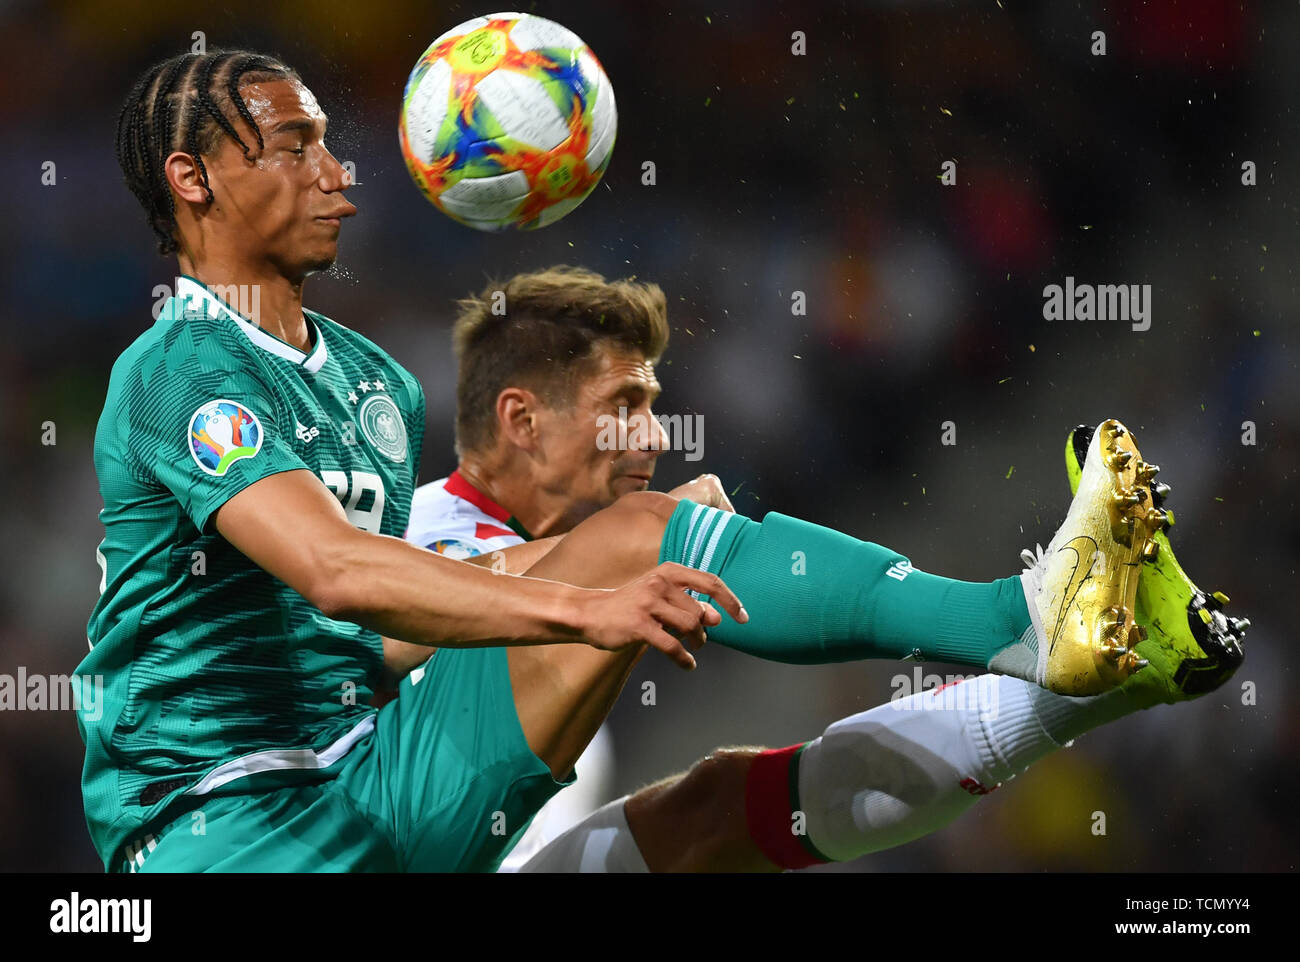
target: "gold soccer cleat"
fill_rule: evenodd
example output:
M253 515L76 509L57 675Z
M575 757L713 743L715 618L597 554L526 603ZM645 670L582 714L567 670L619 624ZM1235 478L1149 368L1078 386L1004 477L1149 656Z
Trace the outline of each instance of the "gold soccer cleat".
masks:
M1134 619L1135 601L1142 561L1156 551L1152 537L1166 525L1166 515L1153 504L1151 485L1158 468L1143 461L1133 434L1113 418L1098 425L1089 444L1076 494L1066 518L1046 550L1024 553L1028 569L1021 575L1039 643L1036 682L1054 692L1073 696L1094 695L1117 686L1146 664L1134 649L1147 635Z
M1230 601L1222 591L1205 592L1193 582L1176 559L1166 528L1156 533L1143 551L1144 566L1138 586L1134 611L1140 634L1150 633L1138 646L1137 653L1151 664L1123 687L1144 706L1165 702L1170 703L1196 698L1222 686L1244 662L1244 633L1251 623L1247 618L1227 617L1222 610ZM1068 476L1072 491L1077 487L1093 433L1092 427L1078 426L1068 435L1065 454ZM1159 481L1151 487L1154 505L1163 508L1171 487ZM1157 471L1153 464L1144 476L1149 482ZM1168 524L1173 524L1173 512L1166 512Z

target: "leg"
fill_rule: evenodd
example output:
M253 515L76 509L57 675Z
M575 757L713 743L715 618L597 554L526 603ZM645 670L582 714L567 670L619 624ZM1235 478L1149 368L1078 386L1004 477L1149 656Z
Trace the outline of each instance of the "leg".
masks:
M1137 585L1129 570L1162 517L1158 511L1134 521L1126 546L1114 541L1116 503L1110 493L1128 484L1138 505L1150 497L1138 480L1141 462L1121 426L1106 421L1089 448L1077 498L1044 559L1023 576L982 583L956 581L916 570L904 555L827 528L772 513L759 523L735 514L650 492L629 495L580 524L525 573L587 587L619 587L666 560L718 574L750 607L750 618L743 626L725 617L711 632L718 642L772 660L809 663L910 655L1004 671L1070 693L1081 694L1113 687L1138 666L1131 658L1112 665L1100 658L1093 627L1120 611L1111 628L1122 628ZM510 673L520 720L530 745L556 777L565 777L617 697L640 651L611 654L575 645L509 649ZM1094 559L1078 546L1105 543ZM1062 585L1069 589L1062 605L1055 600ZM1100 573L1083 565L1100 559Z
M611 709L643 649L614 653L575 644L509 648L507 654L516 708L528 743L558 779L566 776ZM663 531L679 502L665 494L647 493L629 494L578 526L525 572L528 576L565 582L584 587L615 588L635 579L657 565Z
M751 840L746 827L746 784L750 766L763 750L756 748L719 749L695 764L687 773L677 774L609 804L546 846L521 868L526 872L628 872L719 871L771 872L780 870Z
M948 825L986 793L1083 732L1150 704L1134 686L1087 699L1059 696L1016 678L987 675L952 686L923 692L836 722L814 741L780 750L734 749L715 752L689 770L610 805L547 846L525 867L524 871L772 871L852 858L901 844Z
M620 587L669 558L720 574L729 584L744 583L753 613L744 627L726 618L712 633L721 642L762 657L795 662L836 661L910 653L922 643L933 653L983 667L990 654L1018 644L1032 629L1020 580L1012 577L988 584L958 582L913 570L898 553L813 524L773 514L761 523L658 493L628 495L578 526L524 573L586 587ZM557 777L565 776L611 707L641 651L613 654L575 645L509 648L510 672L520 719L530 744ZM816 567L811 571L790 564L791 555ZM935 637L950 644L933 647Z
M957 581L917 570L906 557L887 548L774 512L759 522L683 501L666 530L661 559L701 568L721 578L750 611L744 625L726 618L709 633L716 642L773 660L812 663L910 655L1004 672L1070 695L1092 695L1114 688L1146 664L1128 648L1141 633L1131 624L1139 563L1166 515L1150 506L1152 466L1142 461L1132 437L1118 422L1107 421L1093 434L1071 510L1051 542L1022 575L985 583Z
M752 762L763 750L759 748L718 749L695 764L690 770L648 787L627 798L623 814L648 869L655 872L711 871L720 872L774 872L780 868L766 857L750 837L746 824L746 784Z
M516 710L528 744L558 780L566 777L608 713L643 650L612 653L574 644L508 648L506 654ZM507 574L521 574L587 587L618 588L656 566L664 529L678 502L661 493L637 493L623 497L564 536L539 540L468 559L466 563L482 565ZM384 642L385 664L394 682L428 660L434 649L386 638Z

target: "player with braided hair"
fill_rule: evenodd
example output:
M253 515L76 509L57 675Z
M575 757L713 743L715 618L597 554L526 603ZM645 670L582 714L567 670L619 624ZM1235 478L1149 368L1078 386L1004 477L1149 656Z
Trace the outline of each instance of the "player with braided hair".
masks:
M239 90L242 85L280 80L300 80L295 70L265 55L242 51L227 53L215 50L203 55L182 54L159 63L140 77L128 95L117 124L117 157L128 187L144 207L151 227L157 235L159 253L165 255L178 251L178 240L174 230L176 213L175 196L167 187L159 162L159 145L179 145L194 159L209 204L214 200L203 155L211 153L222 133L239 145L247 159L253 152L232 123L224 107L228 102L253 132L259 151L265 147L263 136Z

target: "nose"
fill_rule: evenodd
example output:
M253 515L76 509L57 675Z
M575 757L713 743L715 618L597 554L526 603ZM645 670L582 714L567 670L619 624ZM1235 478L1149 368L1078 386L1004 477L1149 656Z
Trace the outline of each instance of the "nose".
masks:
M337 191L345 191L355 185L356 179L349 164L339 161L331 152L325 150L326 160L321 169L322 181L321 186L327 193Z
M647 414L650 424L650 435L651 441L649 451L653 458L657 458L671 448L671 440L662 423L652 414Z

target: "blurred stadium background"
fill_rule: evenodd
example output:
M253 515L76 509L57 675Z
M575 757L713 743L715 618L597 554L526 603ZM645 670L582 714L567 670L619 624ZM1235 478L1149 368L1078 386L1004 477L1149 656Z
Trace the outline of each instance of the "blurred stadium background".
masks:
M616 88L621 125L612 164L596 194L560 224L533 234L488 237L453 224L420 198L397 154L397 106L409 67L437 33L490 8L481 4L302 1L189 7L139 2L5 3L0 11L4 183L4 337L0 344L0 498L0 672L71 673L85 651L85 623L98 589L99 498L89 450L112 361L151 321L154 287L173 278L115 164L113 132L119 106L136 74L205 34L208 45L263 48L296 66L330 115L330 148L357 166L359 215L344 225L337 269L308 284L308 304L379 341L424 381L429 421L421 479L437 479L452 467L451 301L494 276L564 262L660 282L668 292L673 329L660 412L705 414L704 461L662 458L662 488L709 469L723 477L740 511L800 514L906 552L918 566L973 580L1019 571L1018 550L1049 539L1069 501L1060 452L1069 427L1113 415L1126 419L1172 486L1177 553L1203 587L1223 587L1254 625L1238 681L1196 703L1142 713L1082 738L932 837L851 865L860 870L1294 870L1300 722L1286 638L1297 626L1295 481L1300 441L1296 250L1300 6L1169 0L1035 4L980 2L704 3L540 3L529 9L571 27L596 50ZM689 677L654 656L643 660L612 720L618 794L677 769L719 744L787 744L816 736L828 722L889 699L892 676L914 667L879 662L799 669L763 663L712 646ZM71 713L0 712L0 870L100 870L84 826L79 785L82 748ZM1152 328L1138 334L1122 321L1044 322L1042 288L1070 276L1084 282L1153 285ZM939 186L940 163L957 160L959 186ZM1092 30L1106 31L1107 56L1090 55ZM658 685L654 708L635 697L645 679ZM940 445L940 422L955 421L957 446ZM807 293L807 316L791 316L792 291ZM1090 834L1092 812L1107 812L1107 836ZM1241 185L1242 161L1256 163L1258 186ZM807 56L791 55L792 31L806 32ZM1240 443L1244 420L1257 422L1258 445ZM42 422L56 422L57 445L40 444ZM1257 705L1243 706L1240 681L1257 685ZM57 163L57 185L41 186L43 162ZM656 163L657 185L640 183L645 160Z

